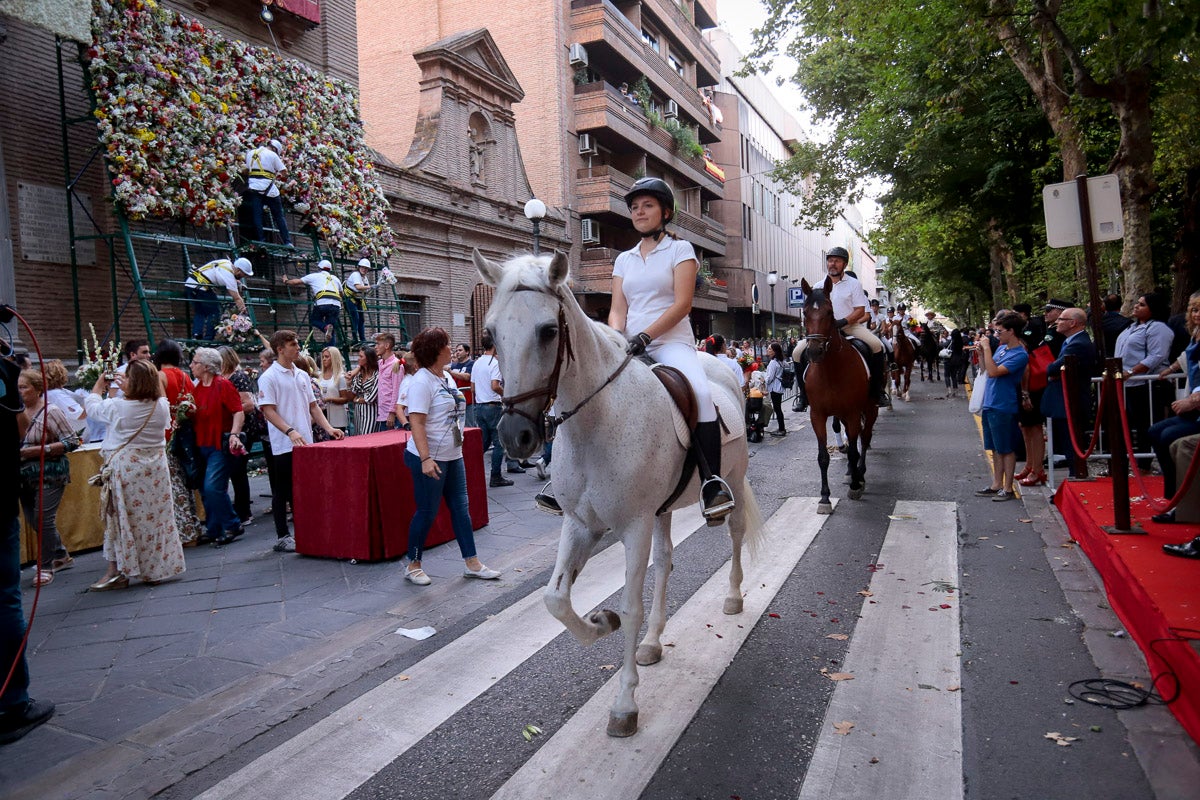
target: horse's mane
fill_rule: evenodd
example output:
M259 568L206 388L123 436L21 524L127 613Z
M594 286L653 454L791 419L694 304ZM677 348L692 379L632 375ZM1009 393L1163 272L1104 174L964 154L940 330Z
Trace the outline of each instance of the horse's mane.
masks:
M554 287L549 278L549 268L552 257L548 255L519 254L509 259L505 264L504 276L496 288L498 292L537 291L555 296L568 305L578 308L578 304L568 286L570 276L559 285ZM587 317L580 310L580 315L589 321L593 329L616 346L623 348L626 343L622 334L605 324Z

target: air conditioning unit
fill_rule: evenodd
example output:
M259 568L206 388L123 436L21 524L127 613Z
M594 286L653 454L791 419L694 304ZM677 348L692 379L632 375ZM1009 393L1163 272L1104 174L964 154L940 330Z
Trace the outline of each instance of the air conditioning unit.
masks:
M664 118L677 118L679 113L679 108L677 102L671 99L667 99L665 107L664 114Z
M569 46L569 61L570 65L577 68L582 67L586 67L589 63L588 54L585 48L582 44L576 43Z
M594 155L598 154L598 146L593 136L587 133L581 133L578 139L578 151L580 155Z
M600 226L597 220L585 218L581 220L582 243L587 244L600 244Z

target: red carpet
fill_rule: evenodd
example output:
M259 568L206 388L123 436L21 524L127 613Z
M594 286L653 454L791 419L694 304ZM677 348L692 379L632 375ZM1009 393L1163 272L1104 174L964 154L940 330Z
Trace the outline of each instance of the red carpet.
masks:
M1165 555L1162 544L1183 542L1200 534L1200 525L1154 523L1149 520L1154 512L1145 501L1132 503L1131 516L1149 535L1108 535L1100 527L1113 525L1111 480L1101 479L1087 483L1061 483L1054 499L1074 540L1080 545L1102 577L1110 604L1147 659L1152 677L1173 671L1180 683L1180 696L1168 707L1192 738L1200 744L1200 641L1177 641L1178 637L1200 639L1200 561ZM1156 686L1161 695L1170 696L1174 689L1170 676L1160 678ZM1161 492L1161 478L1146 478L1147 489ZM1131 493L1137 493L1137 483L1131 483Z

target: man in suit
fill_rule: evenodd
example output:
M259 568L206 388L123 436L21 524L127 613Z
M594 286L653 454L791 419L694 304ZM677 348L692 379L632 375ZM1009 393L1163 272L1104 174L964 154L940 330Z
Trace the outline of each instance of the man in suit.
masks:
M1120 313L1122 302L1121 297L1113 293L1104 298L1105 312L1102 319L1103 340L1105 357L1112 357L1115 352L1115 344L1120 333L1130 326L1133 321Z
M1064 339L1056 359L1047 368L1048 385L1042 396L1041 411L1051 421L1055 453L1067 457L1069 463L1075 463L1074 454L1071 447L1066 408L1062 388L1062 369L1068 356L1076 356L1078 360L1077 368L1067 374L1072 402L1071 415L1077 438L1076 445L1082 451L1086 446L1086 437L1090 431L1091 379L1097 372L1098 356L1095 346L1085 330L1087 321L1086 313L1083 309L1072 307L1061 311L1054 323L1056 333ZM1071 469L1073 477L1087 477L1086 462Z

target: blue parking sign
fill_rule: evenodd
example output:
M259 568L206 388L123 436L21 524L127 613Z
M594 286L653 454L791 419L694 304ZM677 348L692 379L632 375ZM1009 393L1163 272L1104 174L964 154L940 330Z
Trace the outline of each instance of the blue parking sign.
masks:
M789 287L788 292L788 308L798 308L803 307L805 296L802 287Z

